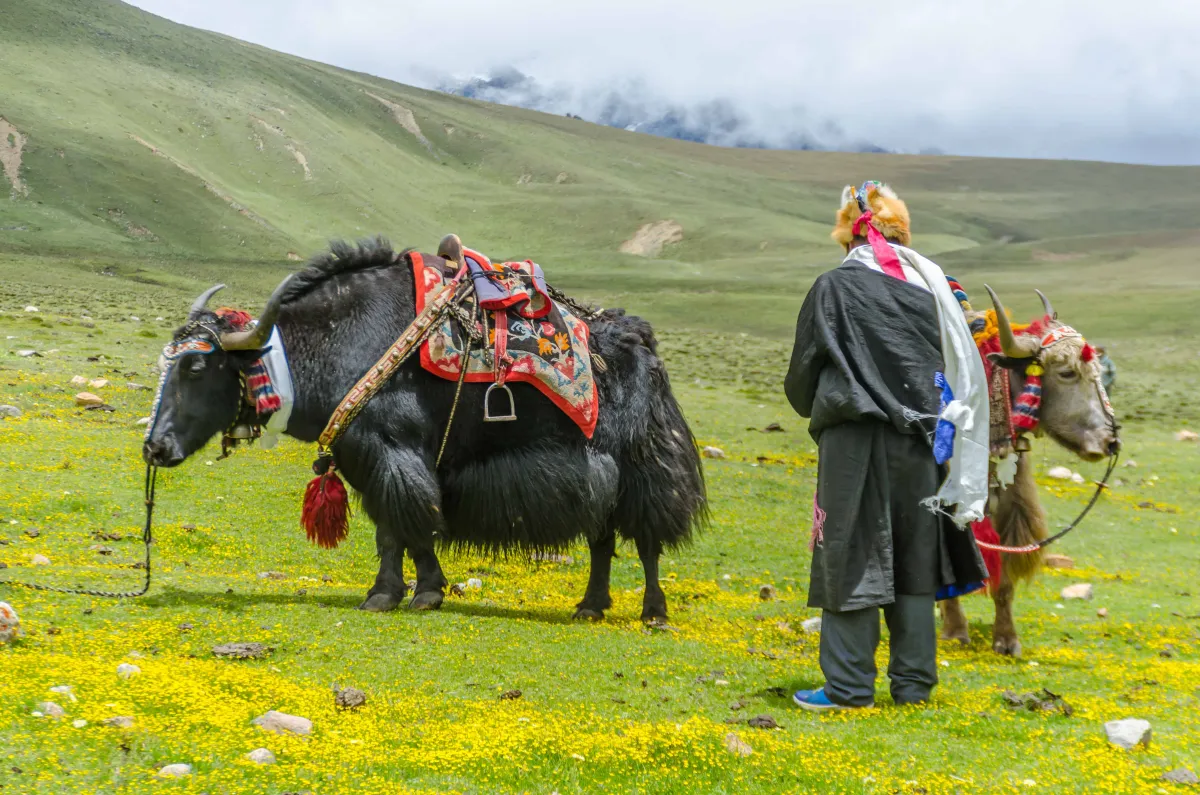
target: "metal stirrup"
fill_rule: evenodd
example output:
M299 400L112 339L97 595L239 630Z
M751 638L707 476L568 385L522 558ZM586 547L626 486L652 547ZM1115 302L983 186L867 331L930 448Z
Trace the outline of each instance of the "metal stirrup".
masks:
M484 400L485 401L483 422L513 421L517 419L514 397L510 388L506 383L498 382L494 382L488 388L485 393ZM492 415L491 410L490 401L493 391L500 388L507 395L509 407L507 415Z

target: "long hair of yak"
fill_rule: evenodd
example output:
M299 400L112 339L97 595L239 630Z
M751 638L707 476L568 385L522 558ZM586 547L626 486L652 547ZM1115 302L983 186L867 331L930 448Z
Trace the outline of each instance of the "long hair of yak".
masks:
M1025 546L1044 540L1047 536L1046 515L1038 497L1033 465L1026 454L1019 457L1015 480L1011 485L999 493L994 517L996 529L1003 545L1010 546ZM1043 549L1027 554L1003 554L1003 567L1009 581L1030 580L1041 567L1044 555Z

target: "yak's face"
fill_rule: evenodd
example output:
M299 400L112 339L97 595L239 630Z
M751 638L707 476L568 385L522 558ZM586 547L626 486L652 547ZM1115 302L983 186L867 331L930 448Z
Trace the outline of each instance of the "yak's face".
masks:
M1097 461L1116 453L1120 446L1118 430L1102 387L1100 367L1093 350L1079 336L1061 341L1042 352L1041 361L1044 369L1040 428L1056 442L1088 461Z
M1045 313L1042 321L1020 334L1015 334L1002 303L994 291L987 287L993 302L1002 355L997 361L1021 373L1026 373L1035 365L1043 369L1038 429L1085 460L1096 461L1117 453L1120 447L1119 428L1101 382L1101 370L1095 351L1078 332L1060 323L1050 301L1039 292Z
M242 371L258 357L258 352L225 352L209 333L202 332L199 336L176 337L158 364L167 372L160 388L157 409L143 447L143 457L147 463L162 467L175 467L203 447L213 436L231 426L237 417L242 399Z

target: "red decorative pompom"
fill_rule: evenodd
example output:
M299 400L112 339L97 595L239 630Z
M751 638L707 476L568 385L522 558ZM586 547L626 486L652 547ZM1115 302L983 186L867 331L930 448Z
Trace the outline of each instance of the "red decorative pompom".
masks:
M1001 552L980 547L980 551L988 571L988 591L993 592L1000 581L1002 564ZM972 531L977 541L1000 546L1001 540L993 525L990 517L986 517L981 521L972 523Z
M301 523L305 530L308 539L324 549L332 549L348 536L349 503L347 491L343 483L331 467L326 473L313 479L307 486L303 506Z
M239 310L226 307L217 309L215 314L219 317L227 321L236 329L242 329L250 324L252 320L252 316L243 310Z
M1095 349L1089 344L1085 344L1081 353L1081 358L1084 363L1091 362L1095 356Z

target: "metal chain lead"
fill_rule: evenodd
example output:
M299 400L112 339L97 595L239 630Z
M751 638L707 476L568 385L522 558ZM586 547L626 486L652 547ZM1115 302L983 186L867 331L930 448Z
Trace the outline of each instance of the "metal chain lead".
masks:
M126 592L112 592L82 589L76 589L8 580L0 580L0 585L7 585L45 592L94 596L108 598L130 598L143 596L148 592L151 584L151 567L152 519L157 472L157 466L147 465L144 488L144 497L146 509L146 517L142 537L144 549L144 561L145 577L143 585L139 590Z

